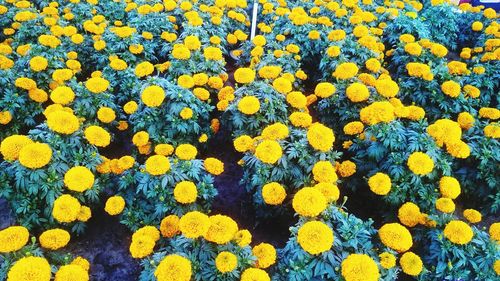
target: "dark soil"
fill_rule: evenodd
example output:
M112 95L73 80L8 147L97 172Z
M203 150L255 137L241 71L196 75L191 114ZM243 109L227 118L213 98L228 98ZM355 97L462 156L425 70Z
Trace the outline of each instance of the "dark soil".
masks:
M215 178L215 185L219 193L212 206L212 214L221 214L228 215L236 221L241 229L247 229L252 233L254 245L262 242L270 243L276 247L283 247L288 239L289 235L289 228L292 222L290 219L256 219L255 211L252 197L240 183L243 173L242 167L237 164L242 155L234 150L231 137L228 132L221 127L221 131L210 141L209 145L210 149L206 157L216 157L224 163L225 167L225 172Z
M91 265L90 273L92 281L109 281L113 280L129 281L133 281L137 280L141 270L138 260L133 259L130 255L128 250L130 243L131 232L125 226L120 224L118 218L112 217L103 212L95 215L89 222L85 234L77 238L70 243L68 250L76 256L81 256L87 259Z
M0 230L6 228L15 224L15 219L10 207L8 203L4 198L0 198Z

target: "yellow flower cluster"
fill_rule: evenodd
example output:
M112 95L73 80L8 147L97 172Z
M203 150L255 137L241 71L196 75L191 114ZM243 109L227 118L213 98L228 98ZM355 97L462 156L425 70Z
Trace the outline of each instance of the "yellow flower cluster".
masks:
M332 246L334 241L334 237L332 229L327 225L320 221L310 221L302 225L299 230L297 236L297 241L302 248L307 252L312 255L317 255L324 252L329 250Z
M93 187L94 181L94 175L87 167L81 166L76 166L71 168L65 173L64 178L64 182L67 188L70 190L78 192L83 192Z
M310 187L304 187L296 193L293 199L292 204L294 211L302 216L313 217L317 216L326 209L327 205L327 201L324 195L317 189Z
M57 250L66 246L69 242L71 237L69 233L66 230L57 228L55 229L51 229L43 232L39 237L40 245L44 248L52 250Z
M380 274L378 267L375 261L369 256L365 254L350 254L347 258L342 261L341 266L341 273L343 278L347 281L356 281L360 280L371 281L375 281L379 280Z
M27 243L29 238L29 232L25 227L21 226L10 226L0 231L0 253L8 253L17 251L24 247Z
M158 281L190 281L192 274L192 269L191 262L186 258L179 255L173 254L167 256L161 260L156 269L154 275Z

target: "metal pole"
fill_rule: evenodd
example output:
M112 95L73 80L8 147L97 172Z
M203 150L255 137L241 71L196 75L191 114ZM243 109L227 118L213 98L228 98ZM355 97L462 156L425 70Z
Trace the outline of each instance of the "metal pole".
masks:
M251 38L249 39L253 39L255 37L256 31L257 19L258 5L259 5L257 0L254 0L253 9L252 21L251 30Z

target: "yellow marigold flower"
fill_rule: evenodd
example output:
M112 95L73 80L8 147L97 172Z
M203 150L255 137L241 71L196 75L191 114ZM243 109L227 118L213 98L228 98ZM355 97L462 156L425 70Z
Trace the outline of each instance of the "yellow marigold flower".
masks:
M318 161L318 162L314 164L312 171L313 175L315 181L319 182L328 183L334 183L336 182L338 178L334 167L330 161Z
M132 240L133 240L141 236L146 236L150 238L154 241L156 242L157 241L160 239L160 234L159 230L156 227L148 225L143 227L142 227L135 231L132 236Z
M275 264L277 255L276 249L270 244L266 243L262 243L258 245L257 245L252 248L252 252L253 254L257 259L255 266L258 268L265 269L271 266L271 265Z
M162 220L160 226L160 231L162 236L165 237L170 238L178 234L179 232L179 222L180 218L178 216L174 215L169 215Z
M460 195L461 191L460 182L459 184L458 180L452 177L447 176L443 176L440 180L439 183L439 187L442 197L446 198L455 199Z
M326 52L328 56L333 57L338 57L340 55L341 51L340 47L338 46L330 46L327 50L327 52Z
M176 254L172 254L165 257L159 264L154 273L154 275L158 281L191 281L192 271L191 262L186 258Z
M244 229L245 230L240 230L234 235L233 239L240 247L244 247L250 244L252 240L252 236L250 232L248 230Z
M496 120L500 118L500 110L496 108L492 108L482 107L479 111L479 115L480 117L485 118L492 120Z
M53 80L61 83L65 81L70 80L73 76L74 75L72 70L70 69L66 69L66 68L64 69L56 69L52 74L52 78Z
M37 85L35 81L29 78L22 77L15 79L15 86L26 90L36 89L37 87Z
M85 270L88 271L90 270L90 264L88 260L80 256L77 256L71 263L72 265L76 265L79 266Z
M332 183L324 182L320 182L312 187L320 191L324 196L328 203L334 202L338 200L340 195L340 192L338 186Z
M140 78L151 74L154 70L154 65L147 61L144 62L140 63L136 66L135 71L135 75Z
M75 94L71 88L66 86L59 86L53 90L50 95L50 99L55 103L61 104L62 105L66 105L72 102L73 102L74 98L75 98Z
M210 227L210 220L208 216L200 212L196 211L192 211L187 213L180 218L179 224L179 228L182 234L186 237L191 239L195 239L201 236L204 236L208 231Z
M102 107L98 109L97 116L98 118L101 122L106 123L110 123L115 120L116 116L116 115L113 109L108 107Z
M281 66L270 65L266 65L259 69L258 73L260 77L264 78L265 79L273 79L277 78L282 71L282 70Z
M420 208L415 204L411 202L407 202L400 207L398 211L398 217L401 223L406 226L409 227L413 227L419 224L421 215Z
M453 220L447 223L443 231L444 236L453 243L461 245L465 245L471 241L474 235L472 228L469 225L462 221L457 220Z
M151 85L153 86L149 86L144 89L141 95L141 99L144 104L149 107L157 107L161 105L165 97L165 94L164 89L156 85ZM132 112L132 107L131 110Z
M245 152L251 149L253 146L254 141L253 140L250 136L246 135L244 135L237 137L233 142L234 148L235 146L236 151L241 152Z
M136 133L135 133L132 139L133 144L138 147L146 145L149 141L149 134L145 131L140 131Z
M274 89L278 92L282 94L284 94L289 93L292 89L292 85L291 81L283 77L278 77L280 78L275 79L272 84Z
M239 68L235 71L234 76L236 82L243 84L247 84L253 82L256 74L254 70L249 68Z
M262 196L265 203L271 205L278 205L282 203L286 197L286 191L284 187L280 184L276 182L270 182L272 183L265 184L262 188Z
M60 267L58 271L56 272L54 281L72 281L70 280L88 281L89 279L89 274L87 270L78 265L73 265L69 264L71 265L65 265Z
M41 56L36 56L32 58L29 63L30 65L30 67L33 71L38 72L42 71L46 69L48 65L48 63L47 59Z
M309 127L312 123L312 118L310 114L303 112L293 112L289 117L289 119L293 126L305 128Z
M388 252L384 252L379 255L380 260L380 264L383 268L388 269L393 268L396 264L396 257L392 254Z
M52 215L57 222L64 223L70 223L76 220L81 208L81 205L77 199L70 195L64 194L57 198L54 202L53 206Z
M390 79L377 79L375 83L375 87L378 93L382 96L388 98L394 97L398 94L399 90L399 87L397 83Z
M300 109L305 108L307 105L307 99L305 95L300 92L291 92L287 95L286 96L286 100L289 104L295 108Z
M500 242L500 222L496 222L496 223L491 224L489 228L489 234L491 239L497 242Z
M473 116L469 113L467 112L463 112L458 115L457 121L462 129L468 130L469 129L472 127L473 127L475 121Z
M493 268L496 274L499 275L500 275L500 260L496 260L494 263Z
M27 243L29 239L29 232L25 227L21 226L10 226L0 231L0 253L8 253L17 251L24 247Z
M39 237L40 245L44 248L52 250L57 250L66 246L70 240L71 236L70 236L69 232L63 229L56 228L54 229L48 230L43 232Z
M182 87L183 88L189 89L193 87L194 87L195 83L194 84L194 79L189 75L182 75L178 77L177 81L178 85Z
M175 44L172 50L172 55L175 59L182 60L186 60L190 58L191 56L190 50L183 44Z
M224 163L221 161L215 158L209 157L204 160L204 164L205 170L211 174L216 175L220 175L223 171L224 173Z
M177 183L175 187L173 192L175 200L180 203L183 204L188 204L193 203L196 201L198 194L197 188L195 184L193 182L189 181L182 181L178 183Z
M223 58L222 52L219 48L209 46L211 47L206 47L203 51L204 57L208 60L222 60Z
M278 122L273 124L269 125L263 129L261 135L264 139L275 140L280 140L285 138L289 135L289 131L287 126L282 123Z
M89 189L91 189L94 183L94 176L92 172L87 168L83 166L76 166L71 168L65 173L64 178L64 182L67 188L70 190L78 192L83 192Z
M308 128L307 134L307 138L310 145L315 149L324 152L326 152L332 149L335 138L333 131L329 128L319 123L315 123Z
M245 96L238 102L238 106L237 106L239 111L247 115L251 115L254 114L259 111L260 107L260 104L259 99L253 96Z
M334 237L332 229L324 223L320 221L309 221L300 227L297 236L297 241L304 251L305 251L312 255L317 255L324 252L329 250L332 246L334 241Z
M86 206L82 206L79 213L77 217L77 220L82 222L86 222L91 218L92 214L92 213L90 208Z
M441 89L443 92L445 94L453 98L459 97L461 90L460 84L454 81L449 80L451 81L446 81L441 85Z
M447 141L446 148L447 152L454 157L463 159L469 157L470 155L470 147L464 142L460 140L453 140L448 142Z
M368 106L364 107L360 112L360 118L363 123L370 125L374 125L381 122L385 122L387 123L392 121L395 117L394 110L394 106L390 102L384 101L379 102L374 102Z
M196 147L190 144L180 144L175 150L175 155L180 158L178 159L185 160L191 160L195 159L196 155L197 155L197 151Z
M437 209L442 212L446 213L450 213L454 212L455 208L455 205L452 199L448 198L440 198L436 200L435 204Z
M410 170L417 175L426 175L432 172L434 168L434 161L426 154L422 152L415 152L410 155L408 159L407 164Z
M379 230L379 236L383 244L388 247L401 253L406 251L412 247L413 243L411 233L405 227L398 223L389 223L383 225Z
M162 155L155 155L148 158L145 163L145 168L148 173L154 176L162 175L169 171L170 169L170 163L167 157L166 157Z
M31 99L36 102L41 103L42 103L48 100L48 95L44 90L40 89L32 89L28 92L30 99Z
M448 53L448 51L446 47L440 44L434 43L431 46L430 51L431 49L431 53L438 57L445 57Z
M275 164L282 156L282 149L280 145L277 141L269 140L265 140L263 141L257 145L255 152L255 157L256 157L261 161L268 164Z
M415 37L413 35L409 34L405 33L407 34L404 34L400 35L399 40L404 43L410 43L415 42Z
M310 187L305 187L298 191L293 198L292 205L296 213L303 216L310 217L314 217L318 215L323 211L324 211L327 206L327 202L325 196L318 190L314 188Z
M487 137L493 138L497 139L500 138L500 125L497 123L493 123L486 126L485 125L484 131L484 135Z
M438 146L442 146L442 145L453 141L460 140L462 135L462 131L459 123L453 121L448 119L440 119L428 126L427 131L435 140Z
M372 72L375 73L379 72L381 68L381 64L380 61L375 58L369 58L365 63L366 68Z
M133 258L143 258L148 256L153 253L153 250L156 244L155 240L149 236L147 235L135 235L135 238L133 235L133 238L129 248L130 253Z
M343 63L338 65L335 70L332 74L335 78L342 80L346 80L355 77L358 73L359 70L355 63L346 62L348 63Z
M356 135L362 133L364 130L364 126L362 122L357 121L353 121L345 125L343 129L344 133L348 135Z
M101 77L93 77L89 79L85 82L85 84L86 88L91 92L95 94L98 94L103 92L107 90L109 86L109 81Z
M368 181L368 185L369 185L371 191L378 195L385 195L389 193L392 185L390 177L386 174L382 173L376 173L376 174L370 177Z
M182 119L186 120L192 118L193 114L193 113L192 109L188 108L189 107L184 107L181 111L179 115L180 115Z
M159 144L155 146L154 152L157 154L167 156L171 155L174 151L174 147L172 145L168 144Z
M128 65L126 64L128 63L123 60L117 58L110 61L109 66L113 69L118 71L122 71L126 69L127 69Z
M341 273L346 281L356 281L360 280L367 281L375 281L379 280L380 275L378 267L374 260L369 256L365 254L350 254L347 258L342 261L341 266Z
M353 102L362 102L367 100L370 95L368 88L363 84L355 82L348 87L347 86L346 92L346 96Z
M470 85L465 85L463 88L465 95L470 96L472 98L478 98L480 95L480 91L477 87Z
M18 259L14 264L9 270L7 274L7 281L51 281L51 266L45 258L41 257L37 257L30 256Z
M111 141L111 137L110 133L106 131L106 130L99 126L92 125L92 126L87 127L84 131L84 135L86 139L89 143L98 147L105 147L109 145Z
M52 154L52 150L48 144L35 142L36 143L31 143L23 146L19 152L19 157L18 159L20 164L27 168L34 169L42 168L50 162Z
M399 262L404 273L405 273L412 276L416 276L418 275L422 272L423 268L423 264L421 258L417 255L412 252L405 252L401 257Z
M126 204L124 199L120 196L116 195L108 198L105 204L105 206L104 210L110 215L114 216L119 214L123 212L124 209Z
M482 30L483 28L483 23L479 22L480 21L476 21L472 23L471 28L472 30L477 32Z
M463 211L463 215L469 223L477 223L481 222L482 218L482 216L480 212L474 209L467 209Z
M216 259L215 260L216 269L222 273L226 273L231 272L235 270L238 264L238 260L237 256L230 252L224 251L217 255Z
M406 68L407 70L409 75L415 77L422 78L426 80L432 80L433 78L432 79L433 76L429 65L420 63L413 62L406 64Z
M9 123L12 119L12 114L8 111L0 111L0 123L1 125L5 125Z
M8 161L13 161L18 159L21 149L25 146L34 142L28 137L24 135L13 135L6 137L0 144L0 152L5 160Z
M240 281L269 281L271 280L268 274L268 273L261 269L255 268L248 268L242 272Z
M51 113L47 115L47 124L50 129L58 133L62 134L71 135L79 129L80 124L78 118L73 114L62 110L60 111L56 111Z

